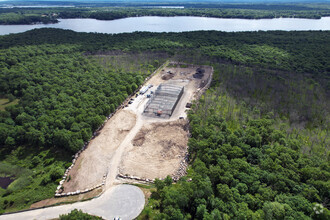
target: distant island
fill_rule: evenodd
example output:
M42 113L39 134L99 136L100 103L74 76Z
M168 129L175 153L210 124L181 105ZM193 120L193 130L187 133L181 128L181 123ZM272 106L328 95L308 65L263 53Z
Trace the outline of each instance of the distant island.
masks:
M46 24L53 23L57 23L58 19L75 18L92 18L102 20L113 20L122 18L144 16L196 16L203 17L226 18L258 19L287 18L296 18L319 19L326 16L330 16L330 3L284 3L282 4L276 3L267 4L258 2L254 3L228 3L206 2L190 2L184 1L175 3L171 1L162 3L155 2L145 2L141 1L128 3L123 1L110 2L106 3L96 2L90 3L86 1L76 2L64 2L52 1L48 2L40 1L31 1L23 2L10 1L0 4L0 24L10 25L21 24L34 24L41 23Z

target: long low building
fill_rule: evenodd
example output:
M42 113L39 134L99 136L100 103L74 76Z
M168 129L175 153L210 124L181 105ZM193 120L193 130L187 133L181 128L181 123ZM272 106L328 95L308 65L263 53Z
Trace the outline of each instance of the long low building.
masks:
M160 84L156 90L155 93L150 99L145 106L144 115L152 117L170 117L173 113L177 104L182 96L184 92L184 88L183 86L173 85L172 85L168 83L164 84Z

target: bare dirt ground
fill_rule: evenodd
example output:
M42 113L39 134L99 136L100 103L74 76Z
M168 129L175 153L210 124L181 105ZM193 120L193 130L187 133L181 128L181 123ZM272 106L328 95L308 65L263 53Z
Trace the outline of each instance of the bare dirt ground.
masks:
M77 160L76 164L73 168L69 173L71 177L70 181L64 183L64 192L72 192L72 191L85 189L93 186L102 182L102 177L108 170L110 161L114 153L122 142L131 129L135 126L136 120L136 116L133 112L126 110L122 110L117 113L109 120L108 120L98 136L97 136L90 142L88 147Z
M186 152L186 148L188 140L187 133L185 129L186 121L184 120L178 120L173 122L158 123L154 123L144 126L134 138L132 141L131 146L127 149L127 153L123 157L120 170L121 174L128 174L139 177L151 179L159 178L163 178L176 172L179 166L179 164Z
M178 119L181 117L186 118L186 104L196 98L199 92L208 81L212 71L212 67L202 67L205 71L204 75L200 78L195 78L192 76L196 73L198 66L189 65L182 68L177 65L170 65L170 67L164 68L161 72L150 79L148 83L154 86L150 91L155 91L158 85L162 83L169 83L184 86L184 93L179 102L171 117L167 119L149 117L142 115L147 98L139 96L128 108L135 112L138 118L142 118L137 124L143 123L140 130L136 135L131 137L131 142L127 144L126 153L123 154L119 168L119 172L124 175L133 176L145 179L165 178L168 175L174 175L179 168L182 160L187 152L188 132L186 128L187 120Z

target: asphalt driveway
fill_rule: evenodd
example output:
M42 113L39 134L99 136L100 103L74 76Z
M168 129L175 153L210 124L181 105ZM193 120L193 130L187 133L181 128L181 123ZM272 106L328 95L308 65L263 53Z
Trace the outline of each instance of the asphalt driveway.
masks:
M69 212L74 209L80 209L84 212L95 215L100 216L106 219L112 220L119 217L123 220L129 220L133 219L138 216L143 209L145 202L145 198L143 193L137 186L125 185L119 185L112 187L105 192L100 197L87 201L83 202L79 202L71 204L52 207L28 211L19 213L3 215L0 216L0 220L12 220L49 219L58 218L60 214L65 214Z

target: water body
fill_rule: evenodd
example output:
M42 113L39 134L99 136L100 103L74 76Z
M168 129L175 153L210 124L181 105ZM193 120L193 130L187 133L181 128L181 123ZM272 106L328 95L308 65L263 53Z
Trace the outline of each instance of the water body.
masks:
M12 176L8 177L0 177L0 187L4 189L6 189L10 184L12 182L15 180L14 177L15 176Z
M136 17L105 21L93 19L60 19L58 24L15 25L0 25L0 35L5 35L11 33L18 33L27 31L36 28L56 28L67 29L79 32L86 32L109 33L113 34L118 33L129 33L137 31L164 32L178 32L204 30L213 30L229 32L248 31L256 31L260 30L264 31L271 30L282 30L286 31L299 30L330 30L330 17L324 17L318 20L312 19L285 18L252 20L248 19L225 19L221 18L191 17L187 16L181 17L167 17L148 16L144 17Z
M54 7L59 8L67 8L74 7L76 6L66 5L68 6L64 5L28 5L24 6L20 5L8 5L4 4L6 5L0 6L0 8L50 8Z

